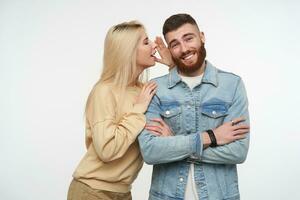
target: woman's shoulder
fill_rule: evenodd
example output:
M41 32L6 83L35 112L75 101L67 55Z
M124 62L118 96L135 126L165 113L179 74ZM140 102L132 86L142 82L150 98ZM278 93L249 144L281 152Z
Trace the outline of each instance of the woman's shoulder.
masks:
M110 83L97 83L94 87L95 94L96 93L111 93L113 90L113 85Z
M113 90L113 86L111 84L105 83L97 83L93 88L91 94L91 98L95 100L104 99L107 101L114 99L114 95L115 97Z

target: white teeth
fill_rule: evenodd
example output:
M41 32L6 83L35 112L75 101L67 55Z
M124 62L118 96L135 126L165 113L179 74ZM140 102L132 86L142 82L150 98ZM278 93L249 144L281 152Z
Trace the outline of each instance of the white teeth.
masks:
M194 55L192 54L188 56L183 58L185 60L191 59L190 58Z

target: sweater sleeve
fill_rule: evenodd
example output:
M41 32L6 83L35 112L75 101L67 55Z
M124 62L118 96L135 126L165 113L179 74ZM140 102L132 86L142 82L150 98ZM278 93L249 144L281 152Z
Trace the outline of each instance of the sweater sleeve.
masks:
M116 98L109 87L96 87L91 97L87 112L87 118L92 130L92 138L94 147L98 155L103 162L109 162L117 159L123 156L126 152L130 146L136 139L138 135L143 129L145 125L146 121L145 117L143 113L143 109L141 105L135 105L131 111L124 113L118 121L116 117L117 110L118 104L117 106Z

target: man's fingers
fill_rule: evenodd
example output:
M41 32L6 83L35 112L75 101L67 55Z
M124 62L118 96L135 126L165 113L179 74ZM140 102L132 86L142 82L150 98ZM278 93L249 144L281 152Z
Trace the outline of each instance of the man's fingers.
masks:
M150 131L155 131L161 133L161 129L162 130L160 126L154 125L146 125L145 128L146 129Z
M154 119L149 119L154 122L158 122L162 127L163 125L164 127L165 123L161 118L152 118Z
M234 122L232 123L237 124L246 120L245 117L240 117L233 119L230 123Z
M163 127L169 127L165 122L163 119L159 118L155 118L153 119L150 120L152 121L160 123Z
M168 124L166 124L166 122L160 118L153 118L155 119L151 119L151 121L156 122L157 122L163 127L169 128Z
M154 131L150 131L151 133L157 136L162 136L161 133Z
M238 135L234 136L234 139L237 140L246 138L246 134L240 134L242 135Z
M241 125L236 125L234 126L234 130L243 129L250 129L250 126L246 124L239 124Z
M245 134L249 132L249 129L239 129L235 131L234 130L233 135L236 135L234 136L239 135Z

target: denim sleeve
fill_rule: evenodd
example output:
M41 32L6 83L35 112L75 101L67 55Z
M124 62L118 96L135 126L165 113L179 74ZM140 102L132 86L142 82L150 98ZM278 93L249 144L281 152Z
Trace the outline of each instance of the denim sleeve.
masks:
M236 164L243 163L246 159L249 147L250 133L247 133L246 138L235 141L231 143L213 148L210 147L203 150L203 154L201 156L201 161L206 163L223 164ZM240 79L237 85L232 105L229 109L229 113L224 120L224 122L228 122L235 118L240 117L245 117L246 119L244 123L250 125L250 122L248 108L248 103L246 91L242 80Z
M185 136L181 135L177 136L161 137L155 135L145 129L144 129L138 137L139 144L144 161L148 164L156 164L167 163L182 160L192 155L199 157L202 153L202 144L200 134L193 134ZM155 118L160 118L160 105L158 97L154 96L147 110L146 115L147 120Z

